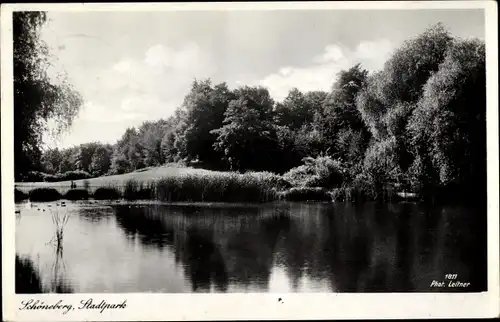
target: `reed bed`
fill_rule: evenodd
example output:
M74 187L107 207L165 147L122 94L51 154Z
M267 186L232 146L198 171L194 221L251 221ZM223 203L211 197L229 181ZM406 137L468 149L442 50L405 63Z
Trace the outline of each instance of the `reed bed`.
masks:
M218 174L205 174L170 176L153 181L145 182L139 182L135 180L128 181L125 186L123 194L124 198L129 200L148 199L152 199L169 202L176 202L180 201L193 202L266 202L276 200L278 196L277 189L270 176L266 176L268 180L250 173L246 174L226 173Z

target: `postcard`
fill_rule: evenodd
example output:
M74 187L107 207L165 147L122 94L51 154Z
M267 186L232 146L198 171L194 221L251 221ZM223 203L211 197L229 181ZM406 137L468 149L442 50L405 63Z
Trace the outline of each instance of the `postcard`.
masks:
M495 1L366 2L11 4L1 5L2 239L3 319L7 321L232 320L428 318L499 317L498 88L497 10Z

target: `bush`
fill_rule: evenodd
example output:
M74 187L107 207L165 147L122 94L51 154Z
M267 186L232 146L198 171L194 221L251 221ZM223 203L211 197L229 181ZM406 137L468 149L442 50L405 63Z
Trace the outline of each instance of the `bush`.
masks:
M59 176L57 175L48 174L44 174L43 181L46 182L55 182L59 181Z
M107 200L120 199L121 197L120 193L117 189L110 187L103 187L101 188L97 188L93 194L93 198L99 200Z
M85 200L89 198L89 194L87 190L83 189L70 189L65 195L65 199L70 200Z
M91 174L85 171L79 170L75 170L77 171L68 171L64 173L60 174L57 175L57 181L66 181L75 180L88 179L92 177Z
M53 201L58 200L62 198L61 194L55 189L51 188L35 188L29 192L29 200L32 201Z
M36 171L28 171L21 179L21 181L26 182L43 182L45 178L46 174L42 172Z
M292 184L286 180L281 176L271 172L248 172L247 174L255 177L259 180L260 180L273 187L277 190L280 191L288 189L292 187Z
M28 194L27 194L22 191L18 189L15 189L14 197L15 201L15 202L19 202L28 199Z
M326 189L319 187L302 187L298 188L293 188L281 194L280 198L289 201L332 201L332 197L330 193Z
M332 197L334 201L343 202L354 202L377 201L396 201L397 197L395 193L395 187L391 184L384 184L378 185L368 178L366 174L362 173L357 176L351 183L342 185L342 186L332 190Z
M68 171L64 173L60 174L49 174L41 172L35 171L28 172L22 179L23 182L54 182L63 181L78 180L92 178L92 175L85 171L79 170L75 171Z
M338 160L334 160L330 157L324 155L323 157L311 158L304 158L304 164L291 170L284 174L283 178L289 182L294 186L299 187L314 187L333 188L341 185L344 180L345 171Z

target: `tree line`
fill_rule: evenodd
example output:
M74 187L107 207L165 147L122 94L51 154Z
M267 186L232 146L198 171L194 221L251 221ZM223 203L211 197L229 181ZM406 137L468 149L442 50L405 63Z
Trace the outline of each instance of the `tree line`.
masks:
M210 79L194 81L183 102L169 118L146 122L137 128L128 128L115 145L89 143L63 150L47 150L39 159L39 170L50 173L58 173L71 170L87 171L92 175L117 174L172 162L184 162L206 168L228 171L269 171L282 174L304 166L308 160L333 159L342 178L342 184L361 182L377 189L388 183L406 185L417 192L432 195L440 186L477 195L486 194L486 98L485 43L478 39L461 39L453 37L443 25L437 24L402 44L385 63L381 70L371 73L358 64L338 74L329 91L302 92L294 87L283 101L275 102L265 87L247 86L230 89L226 83L214 84Z

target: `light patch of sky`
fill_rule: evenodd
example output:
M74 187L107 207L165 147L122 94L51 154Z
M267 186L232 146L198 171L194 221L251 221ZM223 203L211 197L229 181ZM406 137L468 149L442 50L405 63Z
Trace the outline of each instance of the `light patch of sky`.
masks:
M70 130L55 140L46 135L44 139L48 146L66 147L91 141L113 143L121 137L127 127L136 126L147 120L156 120L170 116L181 103L194 79L212 78L214 82L226 81L231 88L243 85L261 85L269 88L271 95L277 100L283 99L291 88L295 87L303 91L316 90L329 90L337 73L358 63L370 71L380 69L391 54L403 41L420 33L432 24L442 21L454 35L462 37L471 36L483 38L484 20L482 11L424 10L420 11L381 11L319 11L193 12L147 12L49 13L50 21L43 27L42 36L56 58L51 74L66 72L69 81L84 99L84 103Z
M364 68L372 72L381 69L396 47L387 39L381 39L374 41L361 41L355 50L351 50L345 46L338 44L327 45L322 53L313 58L310 64L306 67L295 67L289 66L283 67L276 73L271 74L256 83L268 88L272 96L277 100L283 100L287 95L290 90L294 87L302 91L309 91L320 90L327 91L331 88L334 78L340 71L348 69L358 63Z

